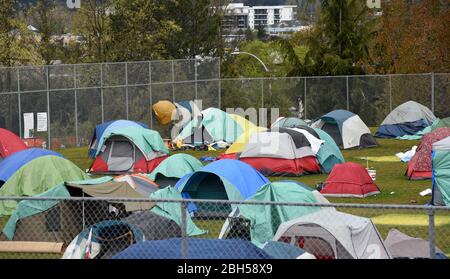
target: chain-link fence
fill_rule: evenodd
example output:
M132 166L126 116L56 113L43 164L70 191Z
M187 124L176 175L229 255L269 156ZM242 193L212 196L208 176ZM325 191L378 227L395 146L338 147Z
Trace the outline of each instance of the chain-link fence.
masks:
M185 100L202 100L202 108L217 107L225 110L229 108L279 108L280 116L299 115L300 100L303 107L301 118L314 119L334 109L346 109L358 114L368 126L378 126L391 110L404 102L411 100L416 101L428 107L440 118L450 116L450 74L368 75L358 76L308 77L276 78L248 78L220 79L220 59L211 60L182 60L92 64L60 65L37 67L0 68L0 127L6 128L23 137L25 126L24 114L46 112L48 128L41 132L36 129L32 137L36 140L35 144L41 146L43 142L49 143L51 148L82 146L88 145L94 126L109 120L126 119L148 123L151 128L160 132L163 137L170 137L170 128L159 124L152 112L151 105L160 100L170 100L178 102ZM31 121L38 123L37 116Z
M349 259L394 258L444 258L450 255L450 207L403 205L389 205L288 203L243 201L237 202L222 200L195 200L107 198L90 198L82 197L60 198L28 197L13 198L1 197L1 205L18 205L12 216L1 216L0 221L2 232L0 239L0 258L69 258L73 259L124 258L170 259L201 258L234 259L238 258L255 259L275 258L282 259Z

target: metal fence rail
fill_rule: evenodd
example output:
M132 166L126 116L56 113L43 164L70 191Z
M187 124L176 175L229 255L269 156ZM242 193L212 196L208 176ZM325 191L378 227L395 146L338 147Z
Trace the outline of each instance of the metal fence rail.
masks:
M245 256L251 258L267 257L286 258L286 248L270 250L265 245L281 242L300 248L300 252L315 258L382 258L385 250L391 258L403 257L391 240L385 241L393 228L412 237L422 238L428 242L427 247L410 245L420 257L435 258L450 254L450 207L402 205L327 203L234 201L189 199L150 199L70 197L65 198L27 197L0 197L0 208L18 206L13 216L0 216L2 231L0 238L0 258L123 258L232 258ZM220 243L222 251L210 254L218 244L213 240L220 238L235 242ZM297 220L298 229L280 224L291 219ZM248 247L249 240L256 246Z
M148 123L151 128L160 132L163 137L170 137L170 128L159 124L153 115L151 105L160 100L169 100L177 102L185 100L202 100L202 108L215 107L225 110L229 108L279 108L280 116L299 115L295 110L301 101L304 109L301 114L301 118L314 119L334 109L347 109L359 115L368 126L378 126L391 110L403 102L414 100L430 108L437 117L448 117L450 113L450 73L430 73L418 74L301 77L244 78L220 79L220 59L200 60L188 60L158 61L41 66L35 67L0 68L0 127L8 129L23 137L24 132L23 113L47 112L48 129L44 132L35 132L34 137L46 142L46 147L54 148L86 146L89 142L93 129L97 124L114 119L126 119Z

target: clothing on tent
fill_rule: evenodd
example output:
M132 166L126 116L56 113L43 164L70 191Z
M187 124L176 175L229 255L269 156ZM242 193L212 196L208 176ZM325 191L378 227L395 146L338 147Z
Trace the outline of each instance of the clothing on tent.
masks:
M394 155L397 157L403 162L409 162L411 158L415 155L417 148L417 147L415 144L411 149L405 152L400 152Z
M375 135L376 137L387 138L392 138L401 137L407 135L414 135L418 132L423 130L436 120L436 118L430 109L414 101L408 101L395 108L383 121Z

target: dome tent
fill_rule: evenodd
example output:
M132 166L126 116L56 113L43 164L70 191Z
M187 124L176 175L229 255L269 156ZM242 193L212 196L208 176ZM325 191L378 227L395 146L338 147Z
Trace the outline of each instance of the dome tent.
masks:
M37 158L45 156L53 156L64 157L60 154L49 150L35 148L31 148L16 152L2 161L0 161L0 186L10 178L15 172L28 163Z
M340 212L332 209L323 209L316 212L282 223L272 241L281 241L298 246L307 252L319 259L391 259L390 251L385 247L384 243L377 229L370 219Z
M441 206L450 206L450 136L433 144L432 149L432 199L431 204Z
M336 164L344 163L345 160L339 148L333 139L329 134L322 130L314 127L315 132L319 135L320 139L324 141L323 145L321 147L317 153L316 156L324 173L330 173Z
M324 184L323 188L319 191L326 197L355 197L362 198L373 195L379 194L380 190L369 175L366 169L362 166L356 163L350 162L335 165L331 173Z
M149 178L157 183L161 188L169 186L175 186L179 179L188 174L196 171L203 167L203 164L199 160L192 156L187 154L176 154L171 156L166 159L148 175Z
M361 148L372 147L377 146L377 143L366 124L361 119L358 115L346 110L335 110L325 115L322 116L310 126L314 128L319 128L328 133L333 138L337 145L345 149L354 148L354 147Z
M220 238L231 238L236 237L233 232L234 229L231 224L238 224L239 218L244 218L250 221L250 238L253 243L260 247L266 242L272 239L278 228L281 223L322 209L319 207L296 206L276 205L245 205L238 205L236 209L232 212L222 228ZM298 203L330 203L319 192L311 188L300 182L294 181L277 181L265 185L254 195L246 200L257 202L276 202L283 203L287 202ZM239 233L239 237L243 237L242 233Z
M450 136L450 128L439 128L424 135L421 141L419 146L417 147L416 152L413 157L409 160L406 174L410 180L432 179L432 145L437 142L445 138Z
M169 152L160 135L158 132L144 128L140 123L124 120L117 120L119 121L107 122L96 127L89 151L90 156L95 159L90 168L90 172L98 174L105 173L122 173L133 172L150 173L162 161L168 156Z
M277 128L264 132L255 133L251 136L248 143L240 154L236 154L239 160L249 164L259 171L268 176L299 176L311 173L320 173L321 169L318 161L316 155L323 143L313 129L311 133L307 130L294 128Z
M7 157L15 153L16 152L21 151L27 149L26 145L20 138L10 131L2 128L0 128L0 162Z
M407 135L413 135L432 124L436 118L431 110L424 106L414 101L408 101L395 108L383 121L375 135L376 137L385 138L392 138L401 137Z
M175 186L178 191L182 193L183 197L195 199L210 199L233 200L245 200L253 195L264 185L269 183L268 179L248 164L235 160L226 159L216 161L200 169L193 173L184 176ZM194 211L202 211L203 209L190 208Z

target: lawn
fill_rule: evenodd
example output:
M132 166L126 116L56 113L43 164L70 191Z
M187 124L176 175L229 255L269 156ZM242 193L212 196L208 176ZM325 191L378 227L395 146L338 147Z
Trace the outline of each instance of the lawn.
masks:
M424 197L420 196L419 192L431 187L431 180L419 181L409 181L405 175L407 163L397 162L369 162L369 166L376 169L377 173L376 183L382 191L380 195L368 197L363 199L355 198L329 198L333 202L360 203L399 204L425 204L430 200L430 196ZM342 152L346 161L359 163L366 166L367 162L358 158L362 157L383 156L392 156L399 152L408 150L414 145L418 145L420 141L406 141L386 139L378 139L379 146L374 148L361 149L343 150ZM56 150L84 170L88 169L92 161L87 155L87 148L70 148ZM312 187L321 182L325 181L327 177L326 173L319 175L308 175L300 177L270 177L269 179L273 181L291 179L300 181ZM183 151L198 158L205 156L215 157L224 151Z

